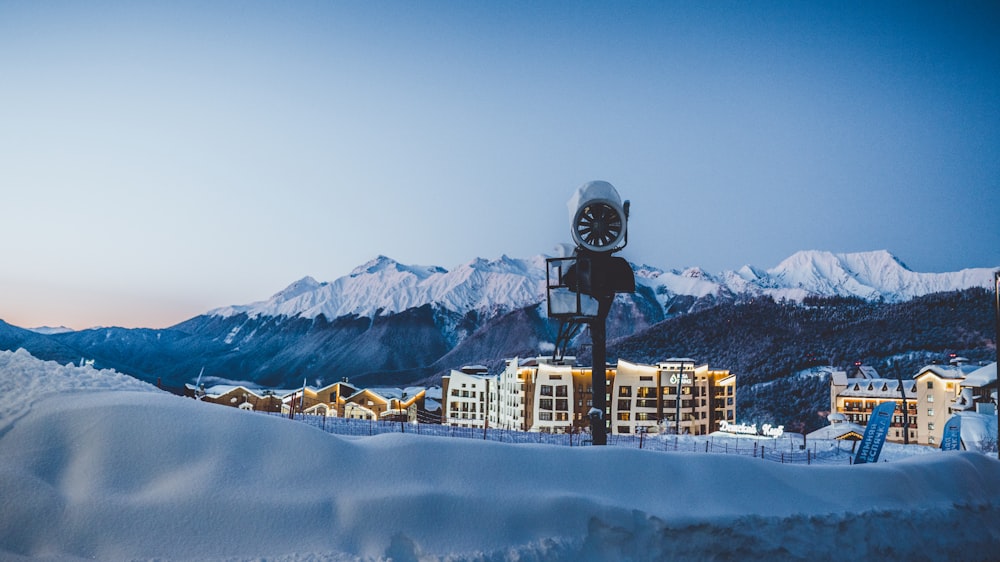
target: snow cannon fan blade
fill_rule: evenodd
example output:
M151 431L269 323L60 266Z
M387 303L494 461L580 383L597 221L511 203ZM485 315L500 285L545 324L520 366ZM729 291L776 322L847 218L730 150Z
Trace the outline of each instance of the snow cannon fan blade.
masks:
M572 235L574 243L580 248L593 252L602 253L617 251L624 247L627 229L627 204L623 204L616 190L610 183L602 181L592 181L579 188L569 202Z

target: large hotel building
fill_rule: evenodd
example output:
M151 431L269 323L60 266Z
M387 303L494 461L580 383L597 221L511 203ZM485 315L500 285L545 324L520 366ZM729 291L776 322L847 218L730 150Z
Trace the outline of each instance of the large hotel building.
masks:
M592 406L591 367L574 366L574 357L556 360L551 357L538 357L529 359L509 359L500 375L488 376L482 368L454 370L442 380L442 415L444 423L464 427L486 427L555 433L577 431L589 425L587 414ZM607 368L605 419L611 434L631 434L666 431L700 435L717 431L721 421L735 422L736 378L726 370L713 369L689 359L672 358L653 365L637 364L622 360Z
M995 415L995 396L997 389L996 363L984 366L971 366L962 358L954 358L949 365L929 365L922 368L913 377L901 380L881 378L871 367L858 366L850 373L844 371L834 372L831 381L831 411L843 414L847 421L865 427L874 408L883 402L894 402L896 407L887 438L891 442L939 446L947 420L954 414L967 411Z

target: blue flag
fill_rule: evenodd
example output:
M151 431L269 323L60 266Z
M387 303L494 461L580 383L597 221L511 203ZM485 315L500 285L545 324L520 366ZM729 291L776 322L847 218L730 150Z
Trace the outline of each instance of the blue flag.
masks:
M884 402L873 409L866 427L862 441L854 462L856 464L877 462L888 432L896 405L895 402Z
M945 426L940 447L943 450L961 450L961 416L955 413L948 421Z

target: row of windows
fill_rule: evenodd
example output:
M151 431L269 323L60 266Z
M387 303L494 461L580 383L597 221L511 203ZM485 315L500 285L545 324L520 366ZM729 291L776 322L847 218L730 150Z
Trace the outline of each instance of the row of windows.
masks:
M548 400L544 398L539 400L539 410L553 410L553 399L549 398ZM569 410L569 401L566 399L555 399L555 410Z
M539 394L543 396L552 396L554 389L555 396L562 397L568 396L568 387L563 385L553 387L552 385L540 385L539 390Z

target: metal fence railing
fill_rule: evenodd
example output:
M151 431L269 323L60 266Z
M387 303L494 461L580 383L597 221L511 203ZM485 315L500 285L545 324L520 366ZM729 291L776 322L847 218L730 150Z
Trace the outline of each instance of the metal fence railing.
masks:
M781 439L710 435L702 436L659 434L621 435L613 434L607 436L607 446L643 449L654 451L741 455L774 462L796 464L850 464L853 459L852 451L843 449L840 442L813 442L807 448L801 438ZM390 433L410 433L419 435L488 440L497 442L567 446L590 446L589 433L557 433L527 432L508 429L459 427L439 424L353 419L315 415L295 414L294 420L336 435L364 437ZM266 413L268 415L289 418L288 414Z

